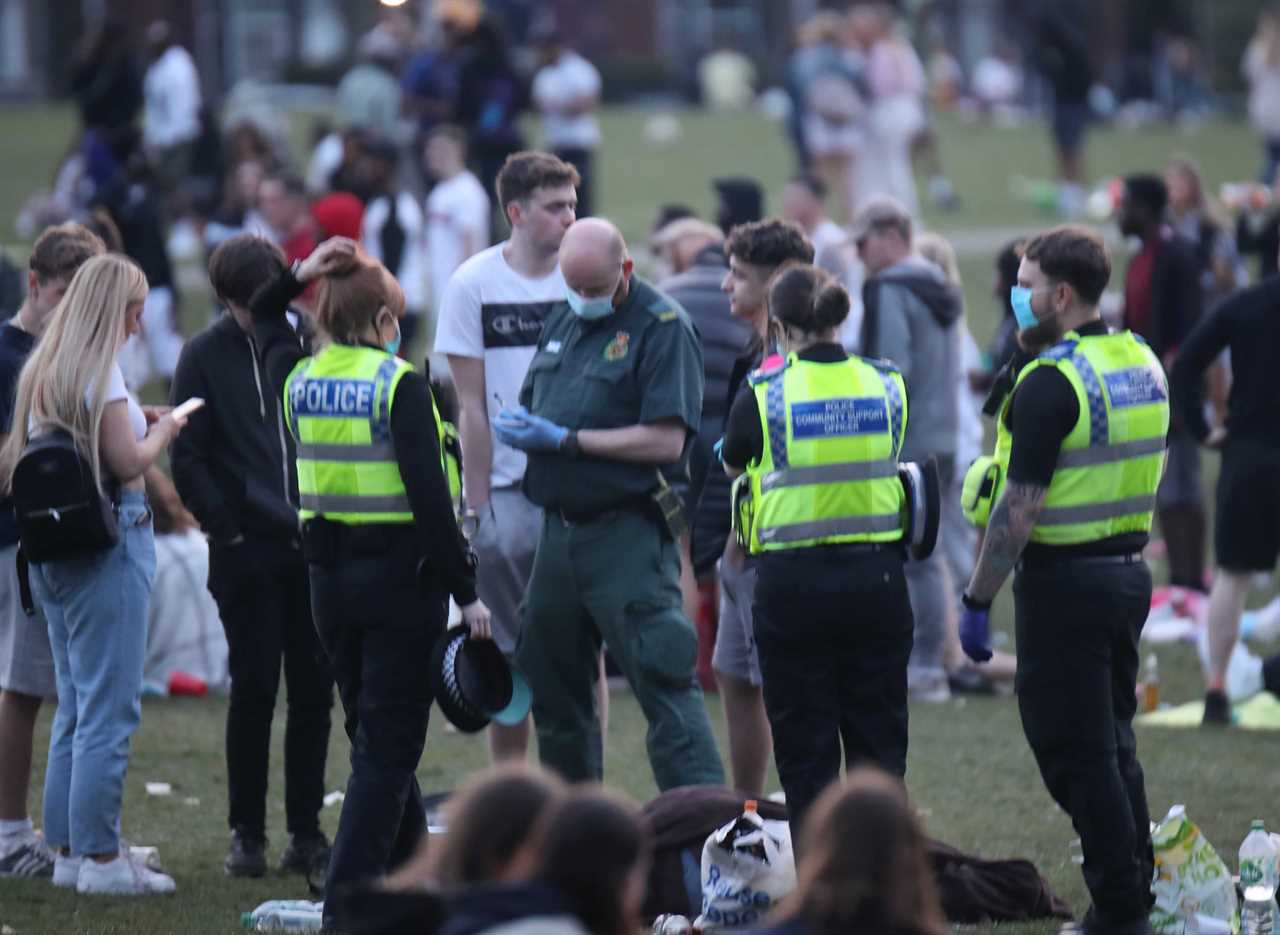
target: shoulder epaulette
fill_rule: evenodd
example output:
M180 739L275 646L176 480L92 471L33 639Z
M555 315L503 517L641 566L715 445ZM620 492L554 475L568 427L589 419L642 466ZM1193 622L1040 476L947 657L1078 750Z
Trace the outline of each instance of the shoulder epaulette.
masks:
M773 361L768 361L748 375L748 380L751 385L757 385L770 380L785 371L789 365L789 361L785 358L780 358Z
M661 322L669 322L677 320L680 316L680 309L667 296L661 296L647 306L647 311Z

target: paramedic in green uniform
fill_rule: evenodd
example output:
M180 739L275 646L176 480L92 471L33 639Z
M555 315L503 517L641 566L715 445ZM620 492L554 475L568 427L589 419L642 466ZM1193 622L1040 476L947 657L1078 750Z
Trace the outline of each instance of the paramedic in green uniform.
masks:
M687 784L721 784L725 777L694 670L697 634L680 607L679 548L673 533L683 518L661 504L672 499L666 482L684 471L687 445L698 427L703 391L703 366L697 333L681 307L634 275L621 233L606 220L580 219L566 232L559 255L569 299L550 311L521 393L520 408L503 410L493 424L499 439L530 454L523 491L546 512L523 611L523 633L515 655L532 689L534 719L542 761L571 780L600 779L603 774L602 744L594 691L600 643L605 642L634 691L649 724L647 749L658 786L663 790Z

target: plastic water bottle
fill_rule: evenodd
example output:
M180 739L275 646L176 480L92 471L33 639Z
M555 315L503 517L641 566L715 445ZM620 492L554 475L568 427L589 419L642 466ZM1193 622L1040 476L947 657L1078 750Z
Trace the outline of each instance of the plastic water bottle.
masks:
M1239 848L1239 870L1241 887L1246 889L1253 886L1263 885L1270 888L1273 896L1277 883L1277 849L1265 829L1264 822L1260 819L1255 819L1251 824L1251 829Z
M319 931L322 925L323 903L303 900L272 900L263 903L251 912L243 913L241 919L242 927L256 931Z
M1266 832L1263 820L1253 820L1251 830L1242 843L1239 852L1240 885L1245 894L1245 906L1242 915L1243 932L1267 935L1273 931L1275 905L1274 900L1277 883L1277 847Z
M1244 904L1241 915L1241 935L1273 935L1273 925L1274 887L1260 884L1244 888Z

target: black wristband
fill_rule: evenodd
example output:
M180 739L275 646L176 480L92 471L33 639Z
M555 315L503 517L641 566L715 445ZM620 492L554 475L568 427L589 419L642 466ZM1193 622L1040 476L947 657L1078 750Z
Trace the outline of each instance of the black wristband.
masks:
M561 444L560 449L561 453L570 458L576 458L581 455L581 451L577 429L570 429Z
M966 608L977 611L989 611L993 602L979 602L971 598L967 591L962 594L961 601Z

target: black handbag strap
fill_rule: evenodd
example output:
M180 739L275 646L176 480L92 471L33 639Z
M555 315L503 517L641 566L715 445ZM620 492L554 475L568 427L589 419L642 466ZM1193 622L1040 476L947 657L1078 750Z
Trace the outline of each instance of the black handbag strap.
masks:
M35 606L30 583L29 572L29 564L25 552L20 546L16 553L16 564L21 606L27 617L35 617Z

